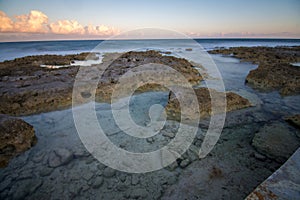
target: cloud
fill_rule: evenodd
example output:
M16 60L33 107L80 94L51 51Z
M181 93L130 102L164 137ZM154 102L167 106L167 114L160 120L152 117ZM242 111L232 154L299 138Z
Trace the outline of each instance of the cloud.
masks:
M50 31L51 32L55 34L84 34L85 32L84 27L75 20L59 20L59 21L52 23L49 25Z
M74 20L59 20L48 24L48 16L40 11L32 10L29 14L19 15L14 17L14 19L9 17L2 11L0 11L0 32L3 33L46 33L51 35L55 34L64 35L75 35L98 36L111 36L119 34L120 30L113 27L103 25L93 26L91 23L87 26L81 25L78 21Z
M48 32L46 25L48 21L48 17L43 13L39 11L33 10L28 14L20 15L15 17L15 21L8 17L4 12L0 11L0 31L3 32L12 32L31 33L44 33Z
M2 11L0 11L0 31L3 32L9 32L13 30L14 30L14 24L12 20Z

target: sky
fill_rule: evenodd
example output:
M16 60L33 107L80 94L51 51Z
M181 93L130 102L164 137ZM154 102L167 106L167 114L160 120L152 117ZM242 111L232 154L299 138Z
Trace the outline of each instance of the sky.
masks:
M300 0L194 0L122 0L118 1L114 0L105 1L101 0L0 0L0 41L40 40L65 39L103 39L113 37L135 29L150 28L155 28L171 30L181 33L193 38L254 38L300 38Z

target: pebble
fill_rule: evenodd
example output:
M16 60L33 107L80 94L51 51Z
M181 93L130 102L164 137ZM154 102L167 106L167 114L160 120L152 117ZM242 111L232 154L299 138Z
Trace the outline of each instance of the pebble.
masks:
M57 149L53 151L52 150L48 158L48 165L53 168L67 164L72 160L73 156L73 155L69 150L65 149Z
M54 169L52 168L47 167L43 167L40 172L39 175L42 177L48 176L52 173Z
M147 142L151 144L154 142L154 138L152 137L150 137L146 139Z
M167 167L167 168L169 171L173 171L178 167L178 163L176 161L174 162Z
M107 167L106 167L103 172L103 176L108 177L113 177L115 175L116 171L114 169Z
M175 137L175 133L171 132L164 131L162 135L165 137L174 138Z
M189 159L185 159L180 162L180 167L183 168L187 167L190 163L190 160Z
M263 155L258 153L254 153L254 156L257 160L264 161L266 160L266 156Z
M97 176L94 181L93 184L93 186L92 187L96 189L102 186L104 181L103 182L103 177L99 176Z
M93 176L95 174L90 171L84 171L85 172L82 172L81 176L83 176L81 177L87 181L91 179Z
M131 184L133 185L137 185L139 182L140 181L138 175L133 174L131 178Z
M118 184L117 187L116 187L118 191L126 191L128 188L128 186L124 184Z

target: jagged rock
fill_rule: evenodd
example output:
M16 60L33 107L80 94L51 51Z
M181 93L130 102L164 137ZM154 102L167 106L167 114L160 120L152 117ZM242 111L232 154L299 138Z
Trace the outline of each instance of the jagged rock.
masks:
M300 68L289 64L281 63L260 63L257 69L251 70L246 78L246 82L256 88L260 88L266 90L274 89L278 89L281 95L285 96L292 94L300 94Z
M78 65L56 69L51 69L40 67L41 64L51 65L64 64L68 64L73 60L83 60L88 54L59 56L53 55L30 56L0 63L0 100L1 102L0 113L15 115L25 115L62 109L72 106L72 95L75 78L79 69ZM111 102L111 98L112 92L117 81L122 75L138 66L150 63L163 64L171 67L176 70L181 74L192 84L199 83L202 79L198 71L185 59L172 56L164 56L155 51L147 51L143 52L130 52L122 54L108 54L104 56L103 63L87 69L92 71L98 71L94 73L90 73L92 77L85 77L86 83L81 86L78 99L81 99L76 103L84 103L91 100L92 94L89 88L89 80L98 79L97 73L103 65L109 65L98 84L96 91L96 101L103 102ZM164 87L157 84L146 84L139 88L136 92L155 91L167 90Z
M300 62L300 49L299 45L294 47L234 47L227 49L219 49L211 51L208 53L231 55L244 61L259 64L258 68L251 71L246 78L246 82L252 86L256 88L267 90L279 90L281 95L291 95L300 93L300 68L296 66L292 66L290 63Z
M288 127L283 124L278 122L279 123L268 124L262 127L255 135L252 141L252 145L255 147L258 152L264 155L281 163L287 160L294 152L300 145L300 140L296 137L295 132Z
M0 114L0 167L5 167L8 163L11 158L27 150L33 146L36 142L37 140L35 134L34 128L30 125L21 119Z
M169 119L179 121L183 118L184 121L186 119L187 124L189 119L204 118L214 114L216 114L227 111L231 111L244 108L251 106L250 101L232 92L226 92L226 100L227 104L225 104L225 94L212 89L208 90L207 88L199 88L194 90L197 97L200 111L192 107L187 107L186 113L181 113L180 103L172 92L170 92L168 103L166 107L166 112ZM216 113L212 113L211 98L211 93L215 97L217 97L217 100L215 100L214 108Z
M67 164L73 159L73 154L67 149L60 148L50 152L48 159L48 163L49 167L55 168L56 167Z
M290 117L285 117L285 120L294 126L298 128L300 128L300 114L296 114L298 115L288 116Z

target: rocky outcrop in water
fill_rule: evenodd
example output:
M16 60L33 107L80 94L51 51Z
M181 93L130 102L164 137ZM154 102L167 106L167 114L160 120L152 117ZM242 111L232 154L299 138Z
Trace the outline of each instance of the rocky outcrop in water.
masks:
M235 47L227 49L217 49L209 52L215 54L220 54L233 56L240 59L244 62L251 62L259 65L257 69L250 71L245 81L255 88L267 90L279 90L281 95L287 95L300 94L300 68L296 66L291 65L290 63L300 62L300 46L294 47L274 47L276 48L268 47Z
M296 115L285 117L284 119L292 125L298 128L300 128L300 114L296 114ZM300 138L300 133L299 136Z
M225 94L217 91L212 89L203 88L193 89L198 99L199 108L200 112L194 108L189 107L185 114L181 112L180 104L173 93L171 92L169 96L169 100L166 108L166 112L169 119L173 120L180 121L181 117L184 119L195 119L199 117L204 118L216 114L223 112L227 112L244 108L251 106L250 102L246 99L232 92L228 92ZM211 95L216 98L214 105L214 109L215 113L212 112L212 102ZM226 95L226 105L225 102L225 96Z
M14 115L25 115L67 108L72 105L72 91L75 78L79 68L78 66L73 66L56 69L51 69L40 67L43 64L49 65L68 64L74 60L83 60L88 54L80 54L78 55L72 55L60 56L54 55L30 56L0 63L0 100L1 104L0 113ZM96 100L103 102L110 102L110 97L118 78L129 70L141 65L149 63L154 63L167 65L173 68L182 74L191 84L195 84L202 80L202 78L197 70L187 60L170 56L163 56L159 53L155 51L147 51L145 52L130 52L123 54L110 54L104 57L103 62L106 63L111 62L98 84L98 88L96 92ZM138 89L140 92L152 90L157 90L158 86L147 85ZM90 91L83 91L82 96L84 98L91 96ZM94 69L100 68L104 64L94 65ZM89 59L95 59L94 56L89 56ZM97 76L97 72L93 75Z
M35 136L35 132L33 127L21 119L16 118L5 115L0 114L0 167L5 167L8 163L11 158L27 150L33 146L36 142L37 140Z

